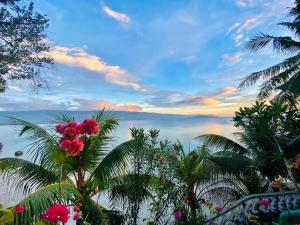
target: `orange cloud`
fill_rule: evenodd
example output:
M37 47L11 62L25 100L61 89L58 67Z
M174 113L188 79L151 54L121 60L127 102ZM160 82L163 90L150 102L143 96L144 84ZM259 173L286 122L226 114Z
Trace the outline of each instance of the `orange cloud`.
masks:
M218 104L219 102L220 101L215 98L211 97L203 97L202 99L201 97L200 103L207 106L214 106Z
M130 20L129 16L126 15L126 14L118 12L113 10L107 6L103 6L103 10L105 13L106 14L111 17L120 22L126 24L130 24Z
M78 48L71 48L56 46L49 52L49 56L53 58L55 62L63 64L74 67L79 67L100 74L104 77L104 80L108 82L119 86L128 87L136 91L146 92L151 90L149 88L137 82L136 78L125 70L118 66L109 65L105 62L99 57L94 55L90 55L82 49Z
M229 86L227 87L226 87L220 91L217 95L220 96L227 96L232 94L236 92L237 90L237 88L233 86Z

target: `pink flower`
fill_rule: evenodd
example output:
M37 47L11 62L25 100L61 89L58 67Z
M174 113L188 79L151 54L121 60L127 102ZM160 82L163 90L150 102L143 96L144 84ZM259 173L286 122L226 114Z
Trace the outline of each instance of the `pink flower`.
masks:
M88 118L84 120L79 126L81 134L87 134L89 135L98 134L100 130L100 128L97 122L97 121Z
M161 162L165 159L162 155L160 158L159 158L160 163Z
M181 219L183 215L181 211L177 210L176 212L175 210L174 216L176 220L177 220Z
M64 128L65 130L65 125L63 124L59 124L57 125L56 126L56 131L61 134L63 134Z
M73 217L73 220L77 220L80 219L81 216L80 215L78 212L76 212Z
M262 199L260 202L260 204L266 207L268 207L270 203L269 199Z
M46 212L41 215L41 218L52 223L62 222L63 223L67 223L68 220L70 216L69 214L69 210L66 205L57 203L47 209Z
M300 169L300 158L299 156L296 160L295 165L296 163L296 167L299 171Z
M15 207L15 211L16 213L20 213L20 214L24 212L25 210L26 209L19 204L18 203Z
M215 210L218 214L219 213L223 211L223 208L219 207L216 207Z
M84 144L83 140L79 139L70 140L66 139L65 139L60 142L60 147L64 150L71 156L75 156L79 154L83 149L84 148Z
M76 121L72 121L65 124L58 124L56 127L56 131L61 134L66 138L72 140L77 138L80 134L80 128Z

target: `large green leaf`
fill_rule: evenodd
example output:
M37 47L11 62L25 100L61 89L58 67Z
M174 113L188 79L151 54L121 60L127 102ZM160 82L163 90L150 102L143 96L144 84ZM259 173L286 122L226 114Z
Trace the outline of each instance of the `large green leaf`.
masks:
M215 134L204 134L206 135L201 135L196 138L196 140L198 140L202 142L206 145L213 150L218 151L229 151L239 153L245 153L248 151L243 146L232 140L223 136Z
M50 168L54 165L50 157L50 152L56 150L60 150L60 148L56 138L52 135L45 129L33 123L19 119L15 118L11 118L12 125L16 125L21 127L20 136L26 136L22 139L27 143L31 143L28 145L29 151L29 152L32 156L32 160L36 163L37 162L41 165L46 168Z
M44 168L31 162L22 159L16 158L0 158L0 173L14 191L23 191L25 194L33 188L36 188L48 185L59 181L59 170L54 167L50 170Z
M108 178L125 174L125 169L127 165L127 161L128 157L129 156L132 149L132 142L134 141L128 141L121 144L109 152L101 161L95 169L91 174L91 176L88 182L88 184L97 185L102 185Z

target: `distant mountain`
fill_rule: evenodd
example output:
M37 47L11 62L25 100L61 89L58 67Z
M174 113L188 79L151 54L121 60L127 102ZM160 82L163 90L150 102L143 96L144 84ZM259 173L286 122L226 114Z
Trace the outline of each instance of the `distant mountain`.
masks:
M4 111L0 112L0 124L9 124L9 117L13 117L22 119L37 123L52 123L57 116L64 114L74 118L79 121L91 116L97 112L95 111L70 111L48 110L43 111ZM108 112L115 117L120 120L161 120L184 119L209 119L224 118L228 117L220 117L212 115L190 115L168 114L153 113L141 112L137 112L115 111Z

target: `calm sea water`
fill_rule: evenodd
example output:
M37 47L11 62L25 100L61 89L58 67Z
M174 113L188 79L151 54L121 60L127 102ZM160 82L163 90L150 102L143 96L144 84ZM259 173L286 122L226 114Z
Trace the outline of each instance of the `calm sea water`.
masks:
M230 138L234 138L233 133L237 131L230 118L223 118L204 116L178 116L166 115L144 114L138 114L122 113L120 112L115 116L121 119L119 121L120 125L115 132L115 141L111 144L111 148L129 139L130 139L130 128L134 127L143 128L147 130L153 128L160 130L160 140L167 139L174 141L178 140L184 144L186 151L191 150L199 144L195 139L198 135L211 133L223 135ZM15 150L23 150L25 154L21 157L25 159L31 159L26 153L26 145L29 143L20 142L20 137L18 137L18 128L9 124L8 117L15 117L38 123L45 128L50 129L54 127L53 120L53 112L0 112L0 141L3 145L3 150L0 157L14 157ZM3 181L0 187L0 202L6 206L9 206L18 202L21 197L10 192L5 185ZM75 117L75 120L81 121L83 118L91 116L92 112L63 112ZM101 203L105 206L110 206L107 200L104 196L101 200Z

